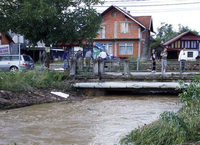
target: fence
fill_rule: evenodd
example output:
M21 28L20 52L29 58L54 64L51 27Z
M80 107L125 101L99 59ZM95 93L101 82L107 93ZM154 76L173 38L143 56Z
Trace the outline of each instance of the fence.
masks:
M139 61L131 59L125 59L127 60L115 58L111 60L104 60L98 59L92 60L81 59L77 60L74 57L70 59L70 74L73 75L89 74L98 75L104 74L106 72L120 72L126 75L127 74L128 74L131 72L150 72L151 70L151 65L152 67L151 61ZM187 72L196 71L194 72L200 71L200 60L195 60L197 61L186 61L185 66L185 72ZM169 72L180 72L180 63L179 61L170 59L171 60L167 60L167 66L166 71ZM156 63L156 70L157 72L161 72L162 65L161 60L157 60ZM52 66L51 64L50 68Z

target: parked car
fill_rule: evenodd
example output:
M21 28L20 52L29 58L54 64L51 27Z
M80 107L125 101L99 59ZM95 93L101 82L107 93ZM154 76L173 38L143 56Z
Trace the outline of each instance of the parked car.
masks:
M3 70L9 70L13 72L17 71L19 69L34 69L34 62L32 58L28 55L20 55L20 62L19 59L19 55L0 55L0 69Z

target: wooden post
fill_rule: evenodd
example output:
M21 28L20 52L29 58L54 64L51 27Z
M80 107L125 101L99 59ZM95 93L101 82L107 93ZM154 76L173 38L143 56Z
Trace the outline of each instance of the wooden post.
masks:
M74 57L70 58L70 62L69 60L70 66L70 75L72 76L76 74L76 57Z
M99 67L98 63L98 59L94 59L93 62L93 75L99 75L99 68L98 65Z
M81 58L80 57L77 61L78 70L81 71L83 71L83 59Z
M100 59L99 62L99 75L103 75L104 73L104 60Z
M130 74L129 67L129 60L124 60L124 75L129 75Z

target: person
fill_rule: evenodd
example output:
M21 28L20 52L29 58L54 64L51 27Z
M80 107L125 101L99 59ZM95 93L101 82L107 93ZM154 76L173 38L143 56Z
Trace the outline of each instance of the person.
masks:
M180 52L179 56L178 61L180 61L180 68L182 74L185 68L185 62L187 59L186 52L186 48L183 48Z
M163 48L165 49L162 51L160 55L162 58L162 72L166 73L164 72L166 72L167 62L167 54L168 56L167 48Z
M69 67L69 59L70 55L69 50L66 50L64 54L63 55L63 66L64 70L67 70Z
M93 59L92 54L92 50L91 49L87 51L85 55L85 59L84 59L87 69L87 71L89 71L91 59Z
M104 51L102 49L99 55L100 58L106 60L107 60L107 53Z
M157 72L155 71L156 67L156 58L154 57L156 57L155 53L155 49L152 49L151 57L152 65L152 69L151 67L152 72Z
M77 60L80 58L82 58L82 54L81 50L78 50L78 51L75 56Z

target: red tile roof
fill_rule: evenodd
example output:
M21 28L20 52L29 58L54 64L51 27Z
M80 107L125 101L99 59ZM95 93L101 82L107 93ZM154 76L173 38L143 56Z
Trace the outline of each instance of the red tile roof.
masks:
M183 37L184 36L185 36L190 33L196 37L200 40L200 36L190 31L186 31L188 32L185 32L177 36L165 43L163 44L165 45L169 45L174 42Z
M153 32L154 32L153 29L152 17L150 16L132 16L130 13L123 10L117 6L111 5L113 6L111 6L103 12L101 14L102 16L106 13L111 9L114 8L118 10L131 19L137 23L144 28L146 28Z
M151 25L151 16L134 16L132 17L141 23L147 28L150 29Z

